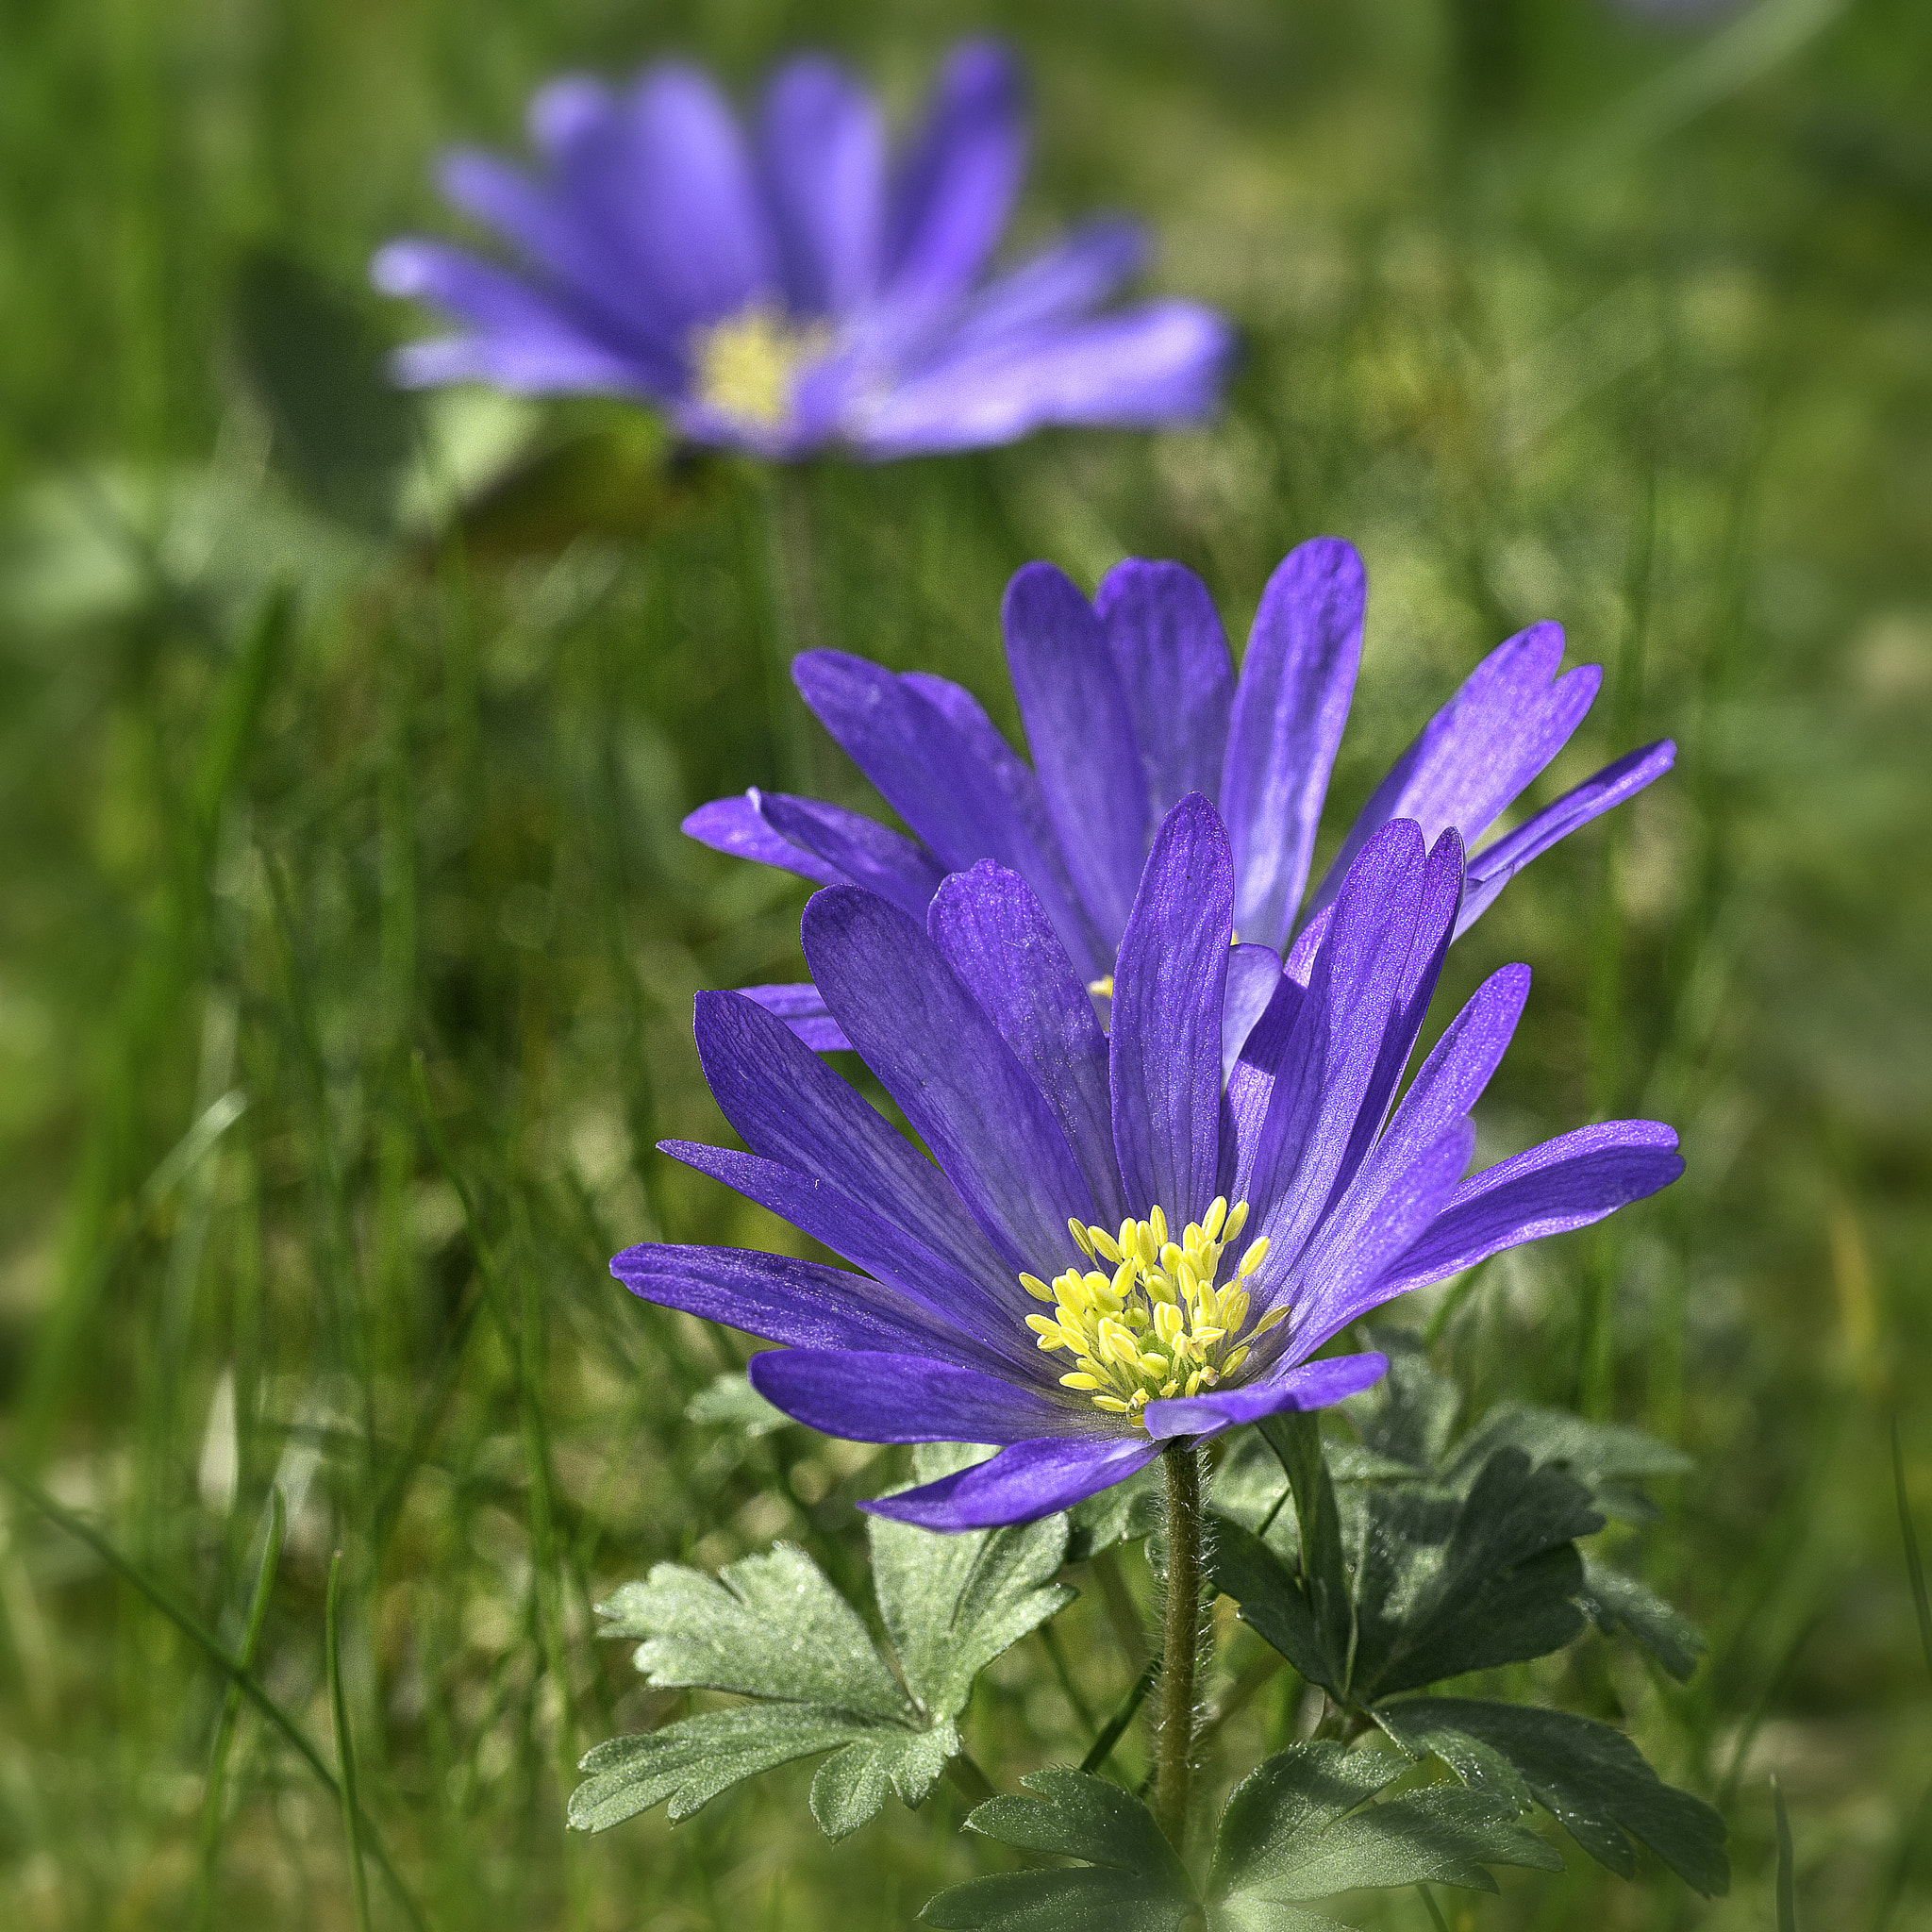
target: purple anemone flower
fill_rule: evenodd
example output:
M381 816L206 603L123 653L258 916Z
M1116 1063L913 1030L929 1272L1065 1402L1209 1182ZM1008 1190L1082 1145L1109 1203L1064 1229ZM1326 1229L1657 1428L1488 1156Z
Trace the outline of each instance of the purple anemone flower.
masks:
M1035 764L1019 759L967 691L924 673L895 675L857 657L822 650L796 658L792 675L808 706L917 837L819 801L757 791L700 807L683 824L701 842L828 884L864 885L921 921L942 879L988 858L1024 876L1081 978L1105 991L1155 826L1190 790L1217 799L1232 841L1237 947L1231 1000L1257 1012L1295 936L1326 914L1351 864L1382 824L1413 819L1430 841L1453 827L1472 848L1559 753L1592 705L1603 674L1588 664L1560 675L1562 626L1541 622L1496 647L1426 725L1377 787L1316 890L1303 901L1322 808L1353 691L1361 641L1367 580L1359 554L1341 539L1316 539L1294 549L1270 577L1238 677L1213 601L1198 577L1177 563L1126 559L1107 574L1091 604L1061 572L1042 562L1024 566L1008 584L1002 613L1008 667ZM1635 749L1472 855L1457 931L1466 930L1521 868L1574 830L1633 795L1671 768L1675 747L1662 741ZM820 1051L846 1044L834 1018L809 983L749 989Z
M878 104L836 64L816 56L792 60L771 79L748 138L708 76L681 63L653 65L623 94L585 76L558 79L534 97L527 125L543 166L535 174L467 149L443 158L440 185L450 203L508 241L525 265L515 275L458 247L416 238L391 242L372 265L376 287L443 309L461 332L404 348L396 371L408 386L479 381L517 392L612 394L662 408L684 437L788 459L837 441L872 459L1003 443L1047 425L1149 425L1204 418L1213 408L1234 340L1225 319L1195 304L1166 300L1112 311L1103 306L1142 265L1145 237L1131 222L1096 221L1007 275L984 277L1023 178L1025 141L1019 75L1002 47L968 42L951 53L918 136L891 159Z
M1474 1140L1469 1113L1507 1047L1528 988L1523 966L1493 974L1452 1023L1391 1111L1464 898L1462 843L1452 827L1429 848L1413 820L1383 824L1361 847L1323 926L1276 966L1260 1019L1249 1027L1227 1003L1238 876L1225 827L1205 797L1190 793L1164 819L1124 925L1107 1029L1043 904L1018 873L984 861L943 881L923 920L852 886L816 893L804 914L804 950L831 1013L933 1156L928 1159L762 1007L734 992L699 995L695 1039L713 1094L750 1152L670 1141L664 1150L789 1221L860 1272L755 1252L699 1246L640 1245L614 1258L613 1273L637 1294L789 1345L753 1358L751 1381L786 1413L835 1436L871 1441L954 1441L1000 1445L987 1462L866 1507L941 1530L1022 1522L1070 1505L1135 1473L1174 1440L1203 1440L1276 1411L1322 1407L1369 1385L1388 1367L1380 1354L1313 1355L1366 1310L1512 1245L1590 1223L1671 1182L1682 1169L1672 1130L1653 1122L1605 1122L1543 1143L1465 1179Z

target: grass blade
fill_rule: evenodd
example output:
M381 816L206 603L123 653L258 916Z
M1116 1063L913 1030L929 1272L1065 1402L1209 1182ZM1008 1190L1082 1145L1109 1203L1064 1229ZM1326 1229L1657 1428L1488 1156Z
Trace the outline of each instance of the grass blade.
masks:
M1932 1603L1928 1603L1927 1586L1907 1498L1900 1437L1895 1415L1891 1422L1890 1440L1896 1498L1909 1583L1913 1598L1920 1639L1928 1673L1932 1676Z
M1775 1813L1777 1846L1776 1889L1776 1932L1797 1932L1794 1900L1794 1856L1786 1806L1781 1788L1774 1774L1772 1781Z
M212 1925L214 1882L222 1833L227 1761L242 1696L241 1686L231 1678L216 1728L206 1781L201 1823L195 1924L204 1929ZM271 1514L260 1564L250 1601L239 1661L244 1669L253 1670L282 1547L286 1524L286 1507L282 1491L278 1485L271 1491Z
M340 1795L358 1932L370 1932L369 1902L360 1839L353 1740L341 1676L339 1607L341 1551L333 1554L328 1574L325 1619L325 1642L327 1683L340 1771Z
M250 1667L229 1652L199 1620L97 1531L6 1462L0 1460L0 1479L42 1514L92 1549L109 1569L128 1582L200 1649L282 1735L331 1795L341 1802L341 1790L336 1777L300 1725L275 1699ZM358 1827L396 1899L418 1932L428 1932L427 1923L414 1898L403 1883L372 1823L361 1815Z

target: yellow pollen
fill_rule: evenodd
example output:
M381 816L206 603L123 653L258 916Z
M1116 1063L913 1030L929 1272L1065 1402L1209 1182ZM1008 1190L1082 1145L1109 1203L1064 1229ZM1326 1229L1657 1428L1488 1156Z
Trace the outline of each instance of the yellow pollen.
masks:
M1159 1207L1142 1220L1125 1220L1117 1230L1069 1221L1069 1233L1083 1257L1099 1265L1066 1269L1050 1285L1032 1274L1019 1276L1033 1300L1052 1304L1052 1313L1024 1317L1041 1350L1072 1349L1074 1370L1058 1377L1060 1386L1083 1395L1101 1410L1140 1420L1148 1401L1199 1393L1235 1375L1248 1360L1255 1341L1288 1316L1285 1303L1272 1307L1249 1329L1250 1286L1269 1253L1267 1237L1251 1243L1231 1281L1215 1286L1223 1256L1248 1221L1248 1205L1217 1198L1197 1224L1190 1224L1175 1240Z
M1087 990L1091 996L1111 1001L1114 990L1114 976L1110 974L1088 982Z
M759 428L774 428L783 423L791 404L793 383L800 367L824 353L830 340L824 325L794 325L775 307L757 302L733 316L693 330L690 342L698 400L722 415Z

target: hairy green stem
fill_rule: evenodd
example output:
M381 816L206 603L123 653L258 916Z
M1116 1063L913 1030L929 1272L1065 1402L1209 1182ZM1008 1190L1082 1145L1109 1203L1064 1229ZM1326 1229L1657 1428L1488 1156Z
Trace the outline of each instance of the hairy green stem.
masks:
M1158 1759L1157 1814L1164 1833L1177 1851L1183 1848L1187 1827L1195 1722L1195 1682L1201 1638L1202 1537L1203 1525L1199 1451L1191 1443L1171 1443L1163 1455L1168 1502L1166 1601Z

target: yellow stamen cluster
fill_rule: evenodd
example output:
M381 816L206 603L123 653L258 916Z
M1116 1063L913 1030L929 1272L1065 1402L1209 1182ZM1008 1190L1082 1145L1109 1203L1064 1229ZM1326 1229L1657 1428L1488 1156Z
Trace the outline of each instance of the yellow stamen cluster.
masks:
M1171 1240L1164 1212L1157 1206L1146 1220L1126 1220L1117 1232L1070 1220L1071 1236L1088 1259L1105 1266L1068 1269L1051 1284L1028 1274L1019 1279L1035 1300L1053 1305L1053 1314L1025 1317L1042 1350L1072 1349L1076 1368L1058 1378L1063 1387L1083 1392L1101 1410L1139 1418L1148 1400L1195 1394L1235 1374L1246 1360L1255 1341L1288 1314L1286 1304L1273 1308L1243 1337L1251 1298L1245 1285L1265 1259L1270 1241L1264 1237L1250 1244L1232 1281L1215 1286L1222 1252L1238 1238L1248 1217L1248 1205L1217 1197L1200 1223L1188 1224L1178 1241Z
M793 380L800 366L823 353L828 342L824 325L795 327L777 308L756 303L736 315L695 330L691 341L698 399L721 414L766 429L781 425L791 408Z

